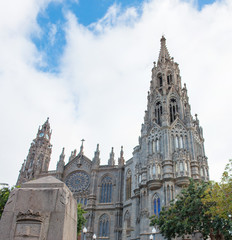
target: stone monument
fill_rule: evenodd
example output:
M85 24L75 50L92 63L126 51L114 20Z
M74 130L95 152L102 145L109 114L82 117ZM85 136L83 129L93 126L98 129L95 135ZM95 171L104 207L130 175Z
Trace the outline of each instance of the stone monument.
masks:
M22 184L22 187L13 190L10 195L4 210L0 224L0 240L77 240L77 204L71 192L65 184L59 180L51 176L48 176Z

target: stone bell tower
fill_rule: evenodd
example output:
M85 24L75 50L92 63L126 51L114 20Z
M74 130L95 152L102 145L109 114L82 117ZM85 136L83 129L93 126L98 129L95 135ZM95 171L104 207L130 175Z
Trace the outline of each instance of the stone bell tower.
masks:
M187 182L189 177L196 179L202 178L206 180L208 177L208 165L204 150L204 141L202 128L200 127L197 115L195 115L195 120L192 116L190 110L189 97L188 99L186 84L182 87L179 66L170 56L166 46L166 40L163 36L161 39L161 47L157 64L156 66L155 62L152 71L152 78L150 86L150 91L148 95L148 103L142 133L141 140L147 142L147 153L148 159L156 159L161 162L160 168L162 168L162 176L163 180L168 180L173 179L179 187ZM150 167L157 166L154 162ZM157 169L158 171L159 169L158 164Z
M135 226L139 224L140 231L136 235L140 235L140 239L148 239L147 233L150 232L149 225L149 216L158 215L163 206L168 206L171 200L175 199L175 196L179 193L182 186L188 184L190 178L208 181L209 179L207 157L205 156L203 132L196 114L194 118L192 117L186 85L182 88L179 66L170 56L166 46L166 40L163 35L161 39L161 46L157 64L154 61L154 66L152 70L152 78L150 82L150 90L147 97L147 108L142 126L141 133L138 146L134 148L133 159L135 165L136 179L134 185L134 192L137 199L137 210L135 210L138 214Z
M40 127L39 127L36 138L35 138L31 144L28 155L26 159L22 165L19 175L18 180L16 185L20 185L22 183L39 177L39 175L43 173L47 173L48 171L51 155L52 150L52 146L50 142L52 132L50 129L49 117L44 124Z

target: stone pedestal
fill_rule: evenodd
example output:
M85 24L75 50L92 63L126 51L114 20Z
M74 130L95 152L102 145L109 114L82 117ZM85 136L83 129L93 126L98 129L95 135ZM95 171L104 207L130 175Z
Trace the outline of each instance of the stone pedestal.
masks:
M22 185L22 187L12 191L4 210L0 224L0 240L77 240L77 205L76 201L73 197L71 192L65 184L53 177L49 176L39 179L30 181Z

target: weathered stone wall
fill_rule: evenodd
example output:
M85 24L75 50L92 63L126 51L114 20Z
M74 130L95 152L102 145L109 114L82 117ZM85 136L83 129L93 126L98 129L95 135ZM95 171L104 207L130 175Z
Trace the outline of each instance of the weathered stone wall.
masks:
M21 188L15 189L10 195L4 210L0 224L0 240L22 240L27 239L34 240L76 240L77 218L77 205L76 201L73 197L71 192L64 183L51 176L27 182L28 183L23 184Z

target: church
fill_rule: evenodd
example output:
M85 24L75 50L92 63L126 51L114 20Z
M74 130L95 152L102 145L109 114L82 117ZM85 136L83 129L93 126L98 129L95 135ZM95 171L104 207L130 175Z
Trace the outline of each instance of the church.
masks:
M180 191L182 187L188 184L189 178L209 181L209 174L207 158L205 154L203 132L197 116L192 116L186 85L182 86L179 66L169 55L164 35L161 39L161 46L158 61L154 63L147 100L147 105L138 144L133 150L133 157L125 161L122 146L119 159L115 160L113 147L107 165L100 165L100 153L98 144L93 157L84 156L83 141L78 154L75 149L65 164L64 148L57 163L56 171L48 171L52 148L50 141L52 133L50 127L49 118L39 129L35 138L31 144L28 155L21 168L18 179L17 185L27 181L49 175L57 178L66 183L77 201L83 205L87 212L86 216L87 220L86 225L87 230L86 239L91 240L94 233L101 240L148 240L152 230L149 225L150 221L149 216L158 215L162 208L169 205ZM156 239L163 239L159 232Z

